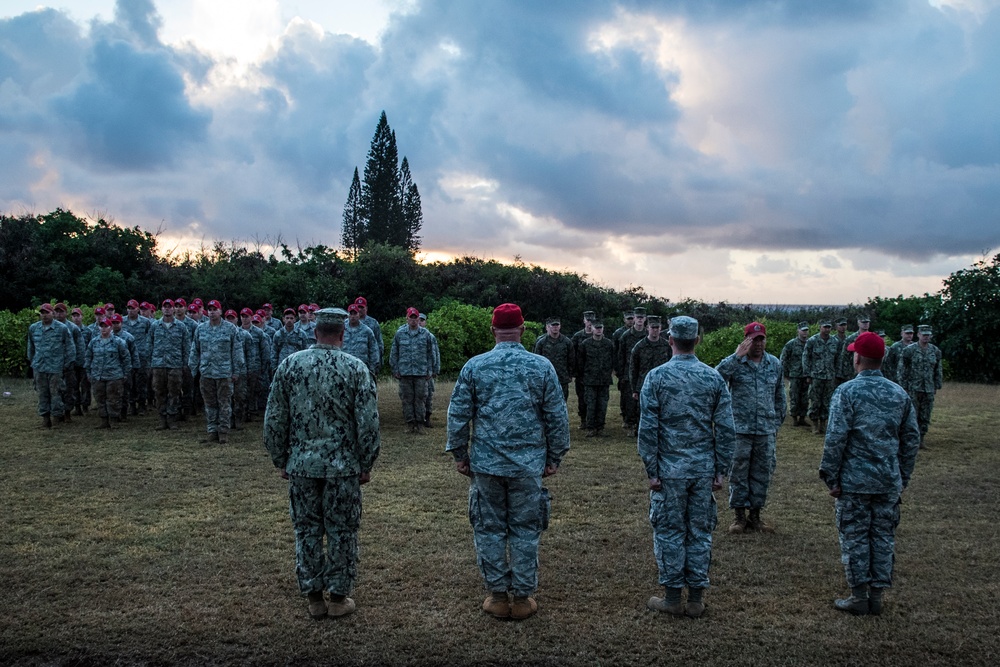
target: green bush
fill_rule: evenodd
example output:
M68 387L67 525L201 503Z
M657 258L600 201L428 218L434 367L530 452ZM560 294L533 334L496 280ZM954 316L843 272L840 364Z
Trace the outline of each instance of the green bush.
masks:
M696 349L697 357L705 363L714 367L726 357L734 352L744 337L744 331L745 324L733 324L704 335L702 341ZM763 319L759 321L767 328L766 351L780 358L781 351L785 344L797 335L797 323ZM817 332L819 327L813 327Z

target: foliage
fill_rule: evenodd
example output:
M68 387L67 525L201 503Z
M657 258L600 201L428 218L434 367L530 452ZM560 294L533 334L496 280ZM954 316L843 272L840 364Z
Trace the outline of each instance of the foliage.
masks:
M971 268L957 271L944 281L940 304L934 317L934 321L937 341L950 365L951 374L957 379L970 381L994 383L1000 381L1000 358L993 352L993 345L1000 337L1000 254L996 254L990 262L985 258L975 263Z
M744 330L745 324L741 321L703 335L703 339L696 349L696 354L701 361L714 367L727 356L733 353L744 338ZM797 323L786 321L763 319L756 320L765 325L767 332L766 351L776 357L780 357L781 351L785 344L797 335ZM813 327L817 332L819 327Z
M888 298L876 297L868 301L865 308L871 318L874 329L885 331L888 341L893 342L899 339L900 331L903 325L910 324L915 327L921 324L931 324L936 316L941 303L940 297L926 294L918 296Z

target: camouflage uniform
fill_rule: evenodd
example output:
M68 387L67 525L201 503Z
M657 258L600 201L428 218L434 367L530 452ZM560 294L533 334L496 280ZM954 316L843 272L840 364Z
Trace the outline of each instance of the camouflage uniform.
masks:
M399 380L399 394L402 404L404 420L409 425L423 425L426 420L427 379L433 374L434 362L433 343L429 332L424 328L418 326L411 330L409 326L404 324L397 331L393 340L389 361L393 375Z
M238 328L225 320L214 326L208 320L196 328L190 350L188 364L192 375L200 375L201 393L205 403L205 414L208 433L218 433L220 437L229 433L232 416L233 379L244 364L243 350Z
M123 339L128 349L131 363L131 368L134 369L140 365L140 359L137 344L134 336L124 328L123 322L119 331L113 331L113 335ZM133 384L134 378L131 372L125 376L122 386L121 407L119 417L123 422L128 412L129 403L134 401L135 391Z
M666 337L662 336L655 342L651 340L647 336L634 345L629 358L628 373L628 385L633 393L640 393L647 374L653 369L669 361L672 355L672 351Z
M670 589L703 589L708 587L711 556L712 534L717 522L717 510L712 488L714 477L725 474L729 469L735 444L735 436L730 393L722 376L691 354L678 354L648 374L641 390L638 450L650 479L660 479L661 490L651 490L649 516L653 531L654 552L659 572L659 583Z
M626 429L635 429L638 424L638 401L631 397L635 390L629 380L629 365L631 353L636 344L647 338L647 332L645 328L638 330L634 327L623 333L618 342L618 358L615 363L625 381L621 383L621 402L623 422Z
M95 334L90 326L80 326L82 350L78 348L77 365L78 374L77 372L79 390L77 403L84 411L88 410L92 401L92 389L84 368L86 350Z
M528 352L518 342L500 342L493 350L470 359L461 370L452 394L448 412L448 435L447 448L457 461L469 460L472 477L469 495L469 517L473 528L477 559L487 589L493 592L512 592L516 596L530 596L537 587L538 550L541 532L547 523L548 497L541 480L545 465L558 466L569 449L569 429L567 408L555 370L550 362Z
M151 357L150 364L152 371L154 389L158 411L161 418L171 421L178 417L183 389L183 371L190 352L191 335L188 327L176 321L166 322L161 319L153 322L150 330L151 346Z
M433 359L432 376L427 379L427 395L425 401L425 419L424 426L431 427L431 416L433 409L433 399L435 391L435 377L440 374L440 367L441 363L440 356L440 348L436 336L428 330L428 334L431 336L433 352Z
M359 321L370 328L376 340L378 348L380 369L382 363L384 360L384 341L379 322L374 318L368 315L364 317Z
M257 350L251 333L235 323L240 343L242 349L243 363L239 366L233 386L231 420L232 427L239 429L243 422L247 420L249 414L248 401L249 386L250 382L249 373L251 358Z
M359 322L355 327L347 323L345 327L345 333L343 347L344 351L362 360L375 377L381 368L381 356L375 336L369 327Z
M585 426L587 419L585 386L583 380L580 370L579 354L580 346L583 341L591 337L592 333L587 331L585 326L585 328L575 332L571 338L573 344L576 357L576 368L574 372L575 380L575 393L578 400L578 414L581 423L581 427ZM593 315L592 311L588 311L584 314L585 318L589 313Z
M123 406L122 397L125 379L129 377L132 369L132 359L124 339L114 334L105 339L99 335L91 341L87 351L85 361L85 369L90 380L101 418L109 419L117 419Z
M796 337L787 342L783 348L779 359L782 365L783 376L789 380L788 394L789 402L789 414L794 418L801 419L806 416L808 405L808 385L805 380L802 363L805 342Z
M319 344L286 359L276 369L265 413L264 444L275 466L288 474L290 510L296 541L296 573L300 591L304 594L326 591L338 595L349 595L357 577L358 541L362 504L360 476L371 471L380 451L379 419L375 384L369 370L361 361L333 346ZM326 535L326 554L322 543Z
M810 379L809 390L809 408L808 412L810 419L816 421L827 420L830 398L833 392L838 354L840 343L836 336L831 335L824 341L821 334L817 333L809 338L806 342L802 357L802 371L804 376Z
M729 474L730 488L729 507L759 509L765 506L769 486L776 464L775 436L785 417L785 400L781 361L765 351L761 361L755 363L747 356L737 357L735 353L722 360L716 369L726 381L731 391L733 416L736 433L736 445Z
M892 344L887 350L882 371L884 376L894 382L900 385L900 379L897 372L899 363L903 350L914 343L912 340L908 343L901 339Z
M147 386L150 366L151 350L150 328L152 323L150 319L140 315L134 320L129 317L124 318L122 323L123 329L128 331L134 337L139 364L133 367L130 382L133 391L130 399L134 413L145 410L149 398L147 394Z
M578 372L585 387L586 415L585 427L589 430L600 432L604 427L614 364L614 343L604 336L599 340L591 336L580 343L577 353Z
M907 485L914 469L920 438L912 402L906 392L874 370L863 370L856 378L836 389L831 403L829 423L819 475L829 488L840 487L842 492L836 503L836 520L847 583L852 589L870 585L875 588L886 588L891 585L894 559L894 533L899 520L900 494Z
M197 370L193 371L186 362L182 370L182 396L181 400L182 414L195 414L200 404L200 392L197 388L198 383ZM190 317L180 317L175 314L175 321L180 323L188 329L190 339L193 341L198 324Z
M906 347L901 353L897 371L900 386L908 392L916 408L917 417L921 438L928 432L936 391L941 389L943 383L942 354L938 347L929 343L923 348L919 342Z
M560 333L557 339L545 333L537 339L534 346L534 353L543 356L551 362L556 371L558 379L563 390L564 399L568 401L569 385L574 373L576 353L572 340L568 337Z
M294 353L308 348L311 343L308 339L296 326L290 331L284 328L275 333L272 339L272 351L271 362L272 368L276 369L285 358Z
M35 388L38 393L38 415L45 417L49 415L58 418L63 417L65 408L62 398L64 387L64 370L72 367L76 359L76 349L68 327L54 319L48 326L39 321L29 325L27 340L27 356L34 375Z

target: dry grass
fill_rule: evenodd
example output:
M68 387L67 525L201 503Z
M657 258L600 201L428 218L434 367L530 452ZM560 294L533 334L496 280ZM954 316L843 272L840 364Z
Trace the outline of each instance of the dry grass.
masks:
M295 587L293 542L284 487L261 447L258 428L240 432L227 447L201 445L201 421L165 435L154 431L154 417L139 418L113 433L92 430L93 416L47 433L38 428L29 384L3 379L14 398L0 399L0 416L6 429L0 471L3 529L0 533L0 664L484 664L647 665L671 662L726 664L996 664L1000 650L996 617L1000 447L1000 388L950 384L939 395L933 426L906 498L898 536L897 581L880 618L854 618L834 612L830 601L845 590L829 499L816 474L822 443L806 429L786 427L779 435L779 464L766 517L779 527L774 536L724 534L730 518L722 493L707 616L699 621L668 618L645 610L645 600L657 591L643 471L633 444L618 431L603 441L584 440L574 427L573 448L558 475L547 482L554 496L553 521L542 542L538 617L522 623L492 621L479 610L483 596L466 515L466 480L453 472L440 425L418 440L403 434L394 384L382 386L383 454L366 491L357 615L313 623ZM441 425L451 385L440 383L435 417Z

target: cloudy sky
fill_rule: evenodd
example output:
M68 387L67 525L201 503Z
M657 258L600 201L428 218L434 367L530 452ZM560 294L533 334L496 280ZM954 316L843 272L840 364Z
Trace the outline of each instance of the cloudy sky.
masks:
M380 113L384 109L421 192L424 210L423 257L434 260L464 254L580 272L609 287L637 285L665 298L758 303L859 303L870 297L938 291L943 277L1000 247L1000 0L743 0L475 0L58 0L49 8L33 0L0 1L0 213L45 213L59 206L160 232L164 250L223 240L339 245L342 212L353 170L362 166Z

